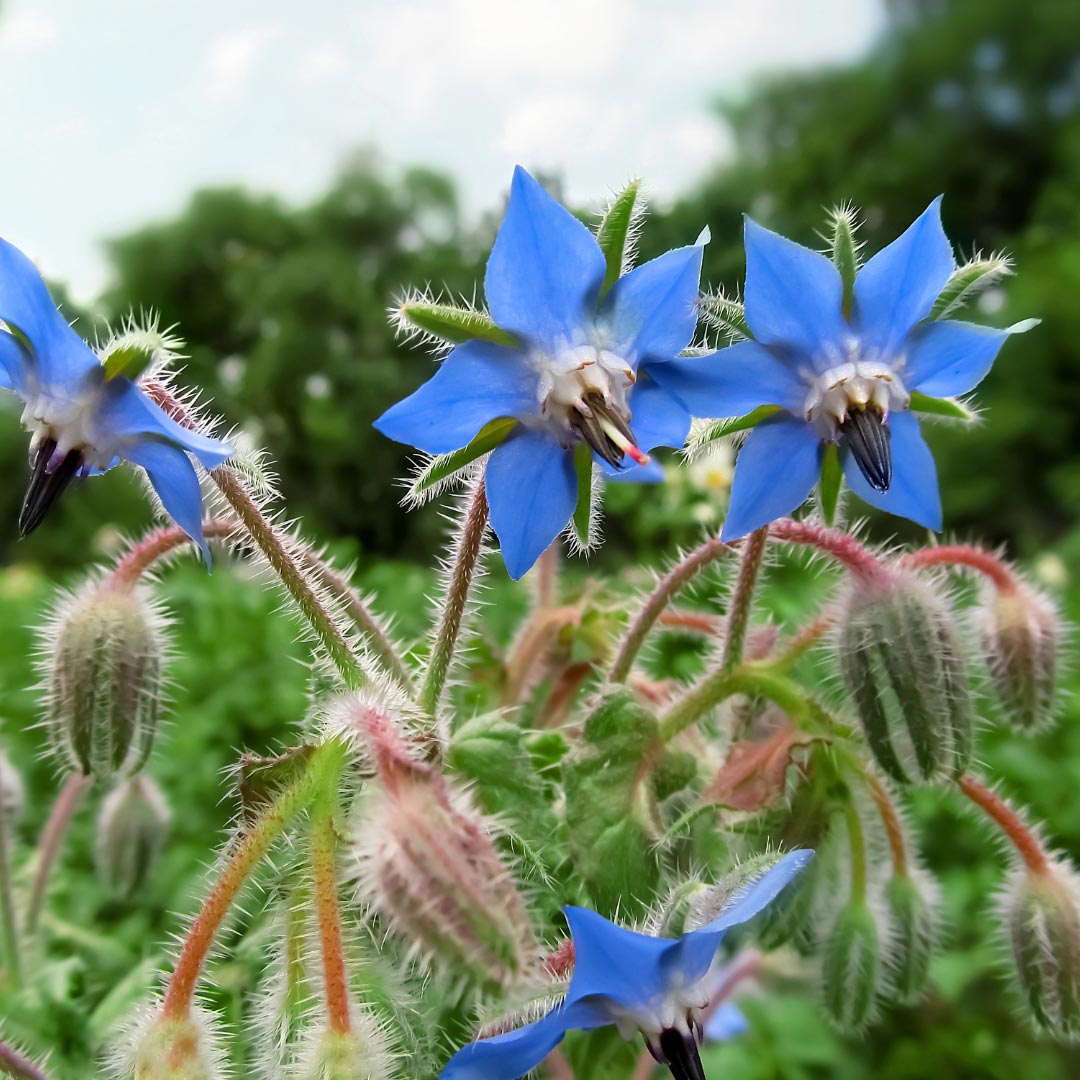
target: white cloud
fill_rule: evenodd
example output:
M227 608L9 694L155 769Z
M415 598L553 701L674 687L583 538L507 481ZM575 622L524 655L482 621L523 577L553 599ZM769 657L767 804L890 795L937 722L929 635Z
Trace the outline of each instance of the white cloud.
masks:
M266 27L256 27L223 34L211 41L206 53L203 76L203 91L206 97L214 102L237 98L246 89L270 42L276 35L273 29Z
M31 11L17 11L0 19L0 50L9 51L28 52L35 51L52 43L59 36L59 26L55 19L44 13Z

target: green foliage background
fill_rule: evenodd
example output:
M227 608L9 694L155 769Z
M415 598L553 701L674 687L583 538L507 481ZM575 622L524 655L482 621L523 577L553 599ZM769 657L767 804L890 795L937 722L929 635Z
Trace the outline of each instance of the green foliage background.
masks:
M1044 320L1038 331L1013 340L978 395L988 421L976 430L933 429L949 524L958 533L1004 543L1027 560L1053 550L1073 581L1080 572L1080 428L1080 6L1067 0L913 0L892 3L889 30L871 55L844 70L768 80L740 100L718 103L736 133L736 159L649 222L643 258L692 240L706 221L712 229L705 276L734 289L742 274L741 212L812 244L825 206L849 199L864 209L868 249L888 241L942 190L947 231L964 250L1007 248L1021 273L978 317L1002 325L1031 315ZM200 192L176 220L150 226L111 243L114 279L86 324L151 307L180 326L192 353L186 379L274 454L291 514L303 516L312 535L338 539L360 559L363 584L377 589L407 637L420 633L430 577L418 567L443 535L436 508L407 516L397 507L392 480L407 471L407 452L370 429L376 415L431 374L424 354L394 341L384 313L402 287L432 282L471 296L500 213L497 207L477 229L463 222L452 181L425 168L394 172L366 155L351 161L327 195L303 207L237 189ZM257 585L228 570L213 577L190 568L168 576L164 593L176 618L175 719L150 769L167 792L176 815L172 835L154 882L131 903L113 901L91 881L94 796L80 818L53 893L46 1001L25 1001L5 1022L78 1072L128 1001L146 989L180 913L191 912L199 894L208 837L222 836L233 809L220 795L238 749L273 751L303 714L307 674L291 626ZM748 1005L754 1031L735 1045L712 1050L711 1075L741 1077L1070 1077L1080 1074L1080 1055L1034 1039L1015 1015L994 966L1000 949L974 914L990 904L1002 870L981 829L932 792L918 800L931 864L942 872L954 930L951 953L935 966L934 993L921 1007L894 1011L860 1043L830 1035L805 988ZM73 493L49 525L17 548L10 528L0 540L0 633L0 712L4 742L27 780L29 810L19 832L27 844L37 834L57 784L53 766L41 758L29 628L39 624L55 580L68 580L122 528L138 528L148 516L135 482L117 473ZM1080 858L1080 718L1072 702L1058 729L1026 740L991 731L985 755L1006 786L1044 820L1053 841ZM660 518L626 485L616 495L609 543L593 570L652 563L700 528L676 505ZM236 1022L259 960L254 945L215 965L219 1001ZM0 431L0 467L19 476L26 450L15 409L5 402ZM22 485L11 482L0 493L0 519L13 523ZM503 587L497 571L491 634L506 635ZM798 604L773 592L778 617L789 617ZM1071 590L1062 601L1075 618L1080 606ZM89 1004L96 1010L88 1032L80 1019ZM693 661L673 654L672 671ZM881 520L878 536L899 527ZM44 1015L52 1030L33 1030Z

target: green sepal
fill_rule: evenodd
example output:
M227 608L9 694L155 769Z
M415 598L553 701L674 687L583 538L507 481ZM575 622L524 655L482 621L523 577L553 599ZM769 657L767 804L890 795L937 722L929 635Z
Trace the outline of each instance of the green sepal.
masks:
M833 443L828 443L823 454L821 473L819 484L819 505L826 524L830 526L834 524L838 505L842 479L842 470L837 445Z
M753 336L746 320L744 305L740 302L725 296L722 292L702 294L698 304L700 315L707 325L725 334L732 340L749 339Z
M782 411L782 406L764 405L743 416L710 421L696 431L692 433L688 441L687 450L691 455L716 441L736 433L754 428L760 423Z
M830 214L830 233L828 239L831 258L839 273L843 287L842 300L842 310L845 318L850 319L853 307L855 279L859 269L858 246L855 238L858 225L855 208L849 206L838 206Z
M961 420L970 423L977 419L977 414L955 398L936 398L914 390L910 395L910 407L913 412L944 417Z
M596 547L599 541L593 518L593 486L596 481L594 464L591 450L587 443L579 442L574 451L574 466L577 476L577 501L572 520L572 526L582 551L589 551Z
M1012 273L1011 261L1005 254L992 254L986 257L977 256L953 271L934 304L929 317L931 321L948 317L964 307L986 289Z
M235 772L240 801L242 819L248 823L254 821L271 805L284 788L295 782L305 771L316 748L313 743L302 743L276 756L269 757L248 753L242 754Z
M632 255L635 227L643 211L640 179L630 181L612 201L605 212L597 231L597 241L605 257L606 271L601 290L601 294L609 290L629 266Z
M409 501L416 501L475 460L495 449L508 437L518 424L517 418L503 416L487 423L466 447L448 454L435 456L426 464L410 485L408 496Z
M155 351L135 344L125 344L111 351L102 361L106 381L119 377L124 377L132 381L137 380L155 360Z
M512 348L520 347L520 341L517 336L498 327L486 312L457 307L452 304L406 301L396 309L400 322L439 339L455 344L477 339Z

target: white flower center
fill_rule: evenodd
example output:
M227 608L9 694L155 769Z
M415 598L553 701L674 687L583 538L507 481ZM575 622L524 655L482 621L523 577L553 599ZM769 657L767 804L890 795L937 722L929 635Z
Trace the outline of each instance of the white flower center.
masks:
M627 401L628 392L636 380L636 375L624 358L608 350L591 345L567 346L554 356L543 354L533 357L538 373L537 397L541 413L550 426L567 438L567 444L577 441L573 433L572 414L591 415L590 399L600 399L607 408L629 422L630 416Z
M693 1036L697 1034L702 1015L709 1003L711 992L710 978L706 977L692 984L669 986L663 996L630 1009L612 1008L612 1018L624 1039L633 1039L640 1031L655 1047L662 1031L675 1030L685 1035Z
M85 467L106 468L116 455L113 445L99 446L101 433L97 418L99 385L90 382L86 389L74 396L54 396L40 389L28 395L21 418L22 426L31 436L29 455L31 463L35 462L40 446L50 440L55 441L54 461L62 461L73 449L82 452Z

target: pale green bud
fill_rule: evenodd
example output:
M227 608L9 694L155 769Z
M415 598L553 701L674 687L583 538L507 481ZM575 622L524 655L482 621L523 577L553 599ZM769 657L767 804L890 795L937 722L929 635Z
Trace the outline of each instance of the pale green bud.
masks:
M842 1031L855 1033L863 1029L876 1014L878 991L882 973L881 936L874 915L864 902L852 901L840 911L824 944L823 961L823 993L826 1010L833 1023Z
M145 774L138 774L119 783L105 798L99 815L95 851L95 865L99 877L113 894L124 897L133 895L146 879L168 832L171 814L164 795L156 783Z
M0 827L10 827L19 819L24 803L24 788L21 776L4 753L0 751Z
M885 902L889 914L891 931L888 961L891 989L901 1003L913 1003L923 995L928 981L930 964L937 946L940 932L939 897L935 882L924 873L893 875L885 889Z

